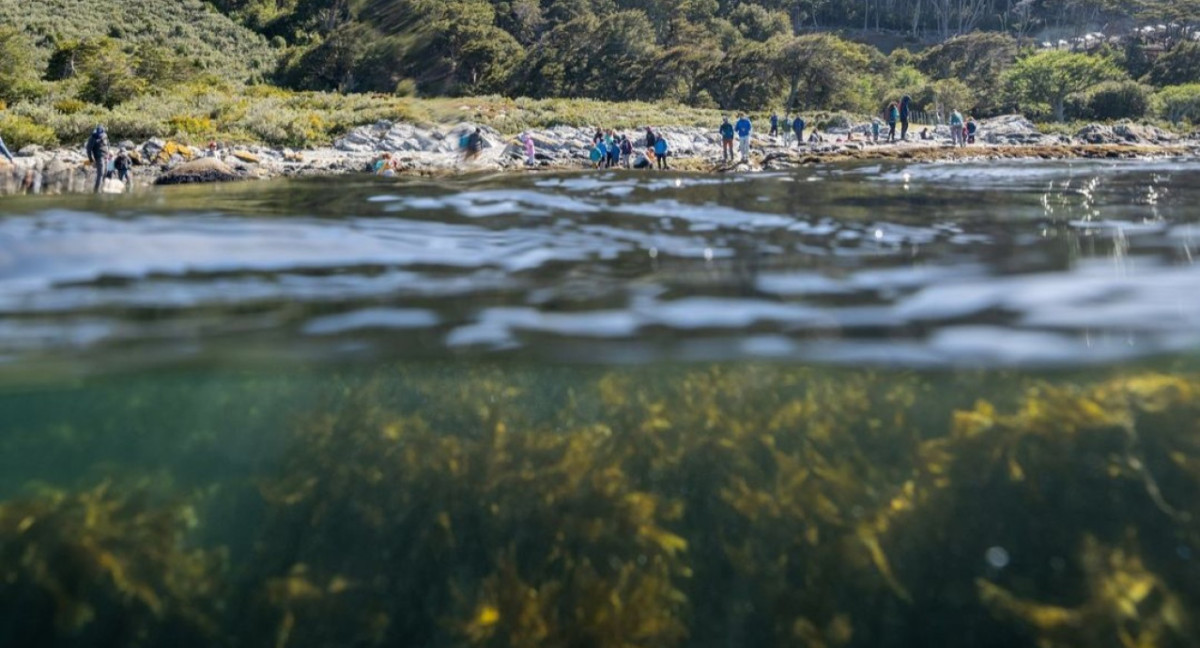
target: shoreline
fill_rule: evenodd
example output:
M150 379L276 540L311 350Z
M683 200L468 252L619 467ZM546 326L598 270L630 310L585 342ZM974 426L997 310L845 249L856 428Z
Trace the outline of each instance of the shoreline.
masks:
M151 139L139 146L126 142L121 143L137 152L138 163L132 168L130 187L112 179L105 182L104 193L139 191L156 184L181 184L302 177L373 175L369 168L387 153L395 166L384 175L394 177L444 177L477 172L542 172L585 171L594 169L587 156L590 146L590 130L565 127L526 132L536 143L538 165L528 166L518 136L506 136L484 127L484 150L476 161L464 162L456 149L460 134L476 127L472 124L424 129L410 124L380 123L355 129L331 146L298 150L260 146L225 146L211 152L172 142ZM670 171L713 174L776 171L822 164L875 161L916 162L956 162L998 160L1145 159L1200 155L1200 140L1171 135L1151 126L1123 124L1089 126L1075 136L1044 135L1020 115L982 121L979 142L962 147L952 146L947 127L933 127L931 140L913 139L888 143L868 141L868 124L823 133L825 141L786 146L783 137L752 137L750 160L722 164L717 131L688 127L655 128L671 145ZM57 148L48 151L29 146L18 153L16 169L0 159L0 195L90 193L95 180L81 149Z

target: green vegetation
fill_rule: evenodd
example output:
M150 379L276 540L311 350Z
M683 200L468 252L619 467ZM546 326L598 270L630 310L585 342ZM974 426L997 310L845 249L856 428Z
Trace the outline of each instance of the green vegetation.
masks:
M2 439L8 450L110 475L138 473L137 461L156 456L193 475L197 461L212 460L214 483L173 484L166 477L12 496L0 503L0 587L13 640L61 647L96 638L96 645L451 646L858 646L958 645L967 636L975 646L1185 646L1194 643L1200 586L1188 555L1200 538L1194 521L1200 512L1200 380L1193 376L1137 373L1084 384L963 375L974 386L957 390L905 372L829 371L769 365L590 371L506 366L394 367L368 376L323 374L317 390L289 376L275 383L248 378L190 397L227 410L244 429L180 418L162 380L111 391L107 411L100 399L73 400L83 425L40 428L24 418ZM271 399L289 390L315 407L308 414ZM16 394L29 406L58 414L60 405L42 395ZM275 409L295 424L271 428L261 414ZM230 475L231 446L244 472Z
M326 144L350 128L382 118L481 121L510 134L529 126L553 124L631 126L671 123L715 124L716 110L841 112L870 117L904 94L912 97L915 112L931 120L957 109L980 118L1019 110L1036 119L1054 121L1154 117L1177 123L1190 121L1194 112L1160 101L1164 88L1200 81L1200 46L1180 31L1130 39L1123 49L1106 45L1088 53L1035 50L1025 36L1040 26L1101 17L1142 20L1166 14L1152 2L1135 9L1073 3L1067 8L991 6L984 0L924 7L917 1L880 3L726 2L715 0L452 0L188 0L182 1L52 0L36 3L0 0L0 81L0 100L16 114L0 120L0 132L15 142L74 144L99 120L117 137L215 138L296 147ZM887 54L871 45L870 28L941 34L945 39L929 45L913 36ZM454 101L473 102L478 110L457 110Z

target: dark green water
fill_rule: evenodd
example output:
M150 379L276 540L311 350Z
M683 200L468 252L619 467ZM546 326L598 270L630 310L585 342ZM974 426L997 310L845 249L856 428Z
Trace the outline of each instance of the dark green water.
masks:
M937 646L1190 646L1199 644L1200 378L1200 275L1192 261L1200 163L1167 161L1132 163L1013 163L848 167L738 178L622 174L476 177L435 182L338 179L189 188L119 197L5 198L0 205L0 644L19 646Z

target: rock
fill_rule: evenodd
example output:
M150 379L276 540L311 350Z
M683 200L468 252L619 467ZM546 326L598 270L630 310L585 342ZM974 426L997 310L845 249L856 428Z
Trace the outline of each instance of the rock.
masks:
M32 157L44 151L44 148L38 145L30 144L20 148L17 152L17 156L24 157Z
M164 174L155 181L155 185L171 185L197 183L226 182L239 179L238 175L225 164L214 158L202 158L183 163Z
M1034 143L1041 140L1043 136L1034 124L1023 116L1014 114L1015 115L1006 115L978 121L979 131L977 138L991 144L1023 144ZM948 128L944 136L949 137Z
M136 149L136 145L130 140L123 140L118 143L118 149L131 150Z
M254 164L256 165L262 163L259 157L249 152L239 150L232 152L231 155L239 161L249 164Z
M1120 141L1113 131L1112 127L1100 124L1090 124L1076 132L1076 137L1081 140L1090 144L1112 144Z

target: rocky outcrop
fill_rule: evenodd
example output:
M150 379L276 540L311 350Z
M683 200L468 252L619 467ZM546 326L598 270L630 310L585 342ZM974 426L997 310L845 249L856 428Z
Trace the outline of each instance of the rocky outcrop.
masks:
M1167 144L1177 141L1177 137L1154 126L1140 124L1124 121L1110 125L1098 124L1090 124L1076 133L1076 138L1090 144Z
M242 178L234 170L215 158L200 158L195 160L181 164L160 176L155 182L156 185L170 185L221 182L236 180Z

